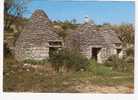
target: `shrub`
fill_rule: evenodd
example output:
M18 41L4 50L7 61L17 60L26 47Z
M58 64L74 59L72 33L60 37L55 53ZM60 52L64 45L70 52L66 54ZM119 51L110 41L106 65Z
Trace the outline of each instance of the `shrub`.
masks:
M54 54L52 57L50 57L49 61L51 62L52 66L54 66L57 71L59 71L61 67L62 69L63 67L67 69L67 71L71 70L72 69L76 71L80 70L81 69L85 69L85 68L88 64L89 63L87 58L86 58L77 51L73 50L69 50L65 49L64 50L60 50L59 52Z
M12 52L11 52L10 48L9 48L7 43L4 43L4 57L11 57L12 56Z
M126 62L129 63L134 63L134 57L133 56L129 56L125 58Z
M129 67L133 67L129 65L131 64L127 64L129 63L124 59L120 59L117 55L114 55L108 58L108 59L105 63L105 65L112 67L113 70L122 71L127 71L131 68Z
M129 47L126 51L127 56L134 56L134 48L132 46L130 49Z
M91 60L90 61L88 68L87 66L87 71L90 72L91 72L95 75L101 75L105 76L113 74L112 73L112 68L107 67L101 64L99 64L93 59Z

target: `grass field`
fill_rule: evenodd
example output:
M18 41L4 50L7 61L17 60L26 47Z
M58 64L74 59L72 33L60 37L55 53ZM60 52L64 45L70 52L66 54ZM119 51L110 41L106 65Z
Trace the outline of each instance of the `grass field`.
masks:
M23 67L23 64L18 64L16 61L9 57L10 58L5 59L4 62L4 71L3 76L4 74L3 88L5 92L58 92L62 93L66 92L77 93L82 92L101 93L133 93L134 83L134 77L133 72L119 72L115 71L110 68L103 65L100 65L97 67L92 71L91 70L85 71L72 72L62 73L57 73L51 74L46 70L44 70L47 65L43 65L44 68L41 69L37 68L27 67Z

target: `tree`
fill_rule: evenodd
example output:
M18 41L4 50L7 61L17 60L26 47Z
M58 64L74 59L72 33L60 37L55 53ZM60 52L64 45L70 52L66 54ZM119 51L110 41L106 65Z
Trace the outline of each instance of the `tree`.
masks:
M134 44L134 28L132 24L122 24L120 25L112 26L113 30L115 30L120 39L123 43L125 46L129 44Z
M55 28L58 35L63 38L64 42L65 41L65 37L66 38L68 34L67 30L70 29L72 30L73 29L77 28L78 24L76 23L76 19L72 19L71 21L67 20L63 21L57 20L59 21L53 21L54 27Z
M58 21L60 20L57 21L52 22L56 25L57 25L61 26L64 30L69 29L75 29L77 26L76 19L72 19L71 21L67 20L63 21Z
M16 21L16 23L19 22L20 19L24 13L25 11L26 13L26 6L29 1L30 3L30 0L5 0L4 3L4 30L7 31L11 29L11 25L15 23Z

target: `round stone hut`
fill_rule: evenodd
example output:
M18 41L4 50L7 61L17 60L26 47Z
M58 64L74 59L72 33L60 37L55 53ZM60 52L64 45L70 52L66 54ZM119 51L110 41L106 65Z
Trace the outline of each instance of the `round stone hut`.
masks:
M121 55L121 51L122 47L121 46L121 42L114 31L107 27L97 28L93 21L86 21L78 27L74 32L67 37L65 45L67 48L74 47L77 45L79 45L79 49L81 53L89 59L95 59L98 63L102 63L106 60L111 56L115 54Z
M15 58L20 61L27 60L25 59L40 60L47 59L53 51L55 51L60 48L62 47L62 40L55 31L53 27L52 28L52 24L49 19L45 12L41 10L36 10L32 15L30 21L25 25L23 30L20 34L15 44Z

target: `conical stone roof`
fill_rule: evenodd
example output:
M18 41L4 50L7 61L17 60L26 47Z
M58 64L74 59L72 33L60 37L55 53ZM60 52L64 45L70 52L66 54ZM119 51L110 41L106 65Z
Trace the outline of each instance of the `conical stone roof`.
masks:
M117 35L112 29L103 27L102 28L97 30L97 28L95 24L91 23L83 23L85 24L81 24L76 30L71 33L70 34L66 39L67 43L73 47L74 47L73 43L71 43L74 39L74 41L78 41L77 42L80 46L80 50L84 49L82 48L87 48L88 46L92 46L107 47L113 47L113 44L117 43L121 43L121 42L117 36ZM68 46L70 47L71 47L71 46Z
M114 32L116 31L114 31L109 27L102 27L99 31L104 38L106 42L106 43L108 46L112 46L114 44L121 44L121 42L117 35L118 34Z
M80 41L81 45L89 45L87 46L92 45L98 45L105 46L106 44L106 43L103 36L96 30L96 26L90 23L85 23L81 25L80 25L77 30L77 31L80 35Z
M81 24L75 31L73 31L67 36L66 41L65 43L67 48L73 47L74 49L77 44L77 46L79 45L80 49L79 47L80 51L84 51L84 49L88 47L94 45L92 46L96 46L105 47L106 45L106 41L105 41L103 36L96 30L96 26L94 24L88 23L83 23L85 24Z
M32 16L29 22L25 25L23 30L20 34L15 44L15 56L20 59L25 58L26 55L24 55L28 48L34 47L37 46L43 46L47 45L48 41L61 41L61 39L55 31L53 27L52 29L52 25L48 17L44 11L40 10L36 10L32 15Z

